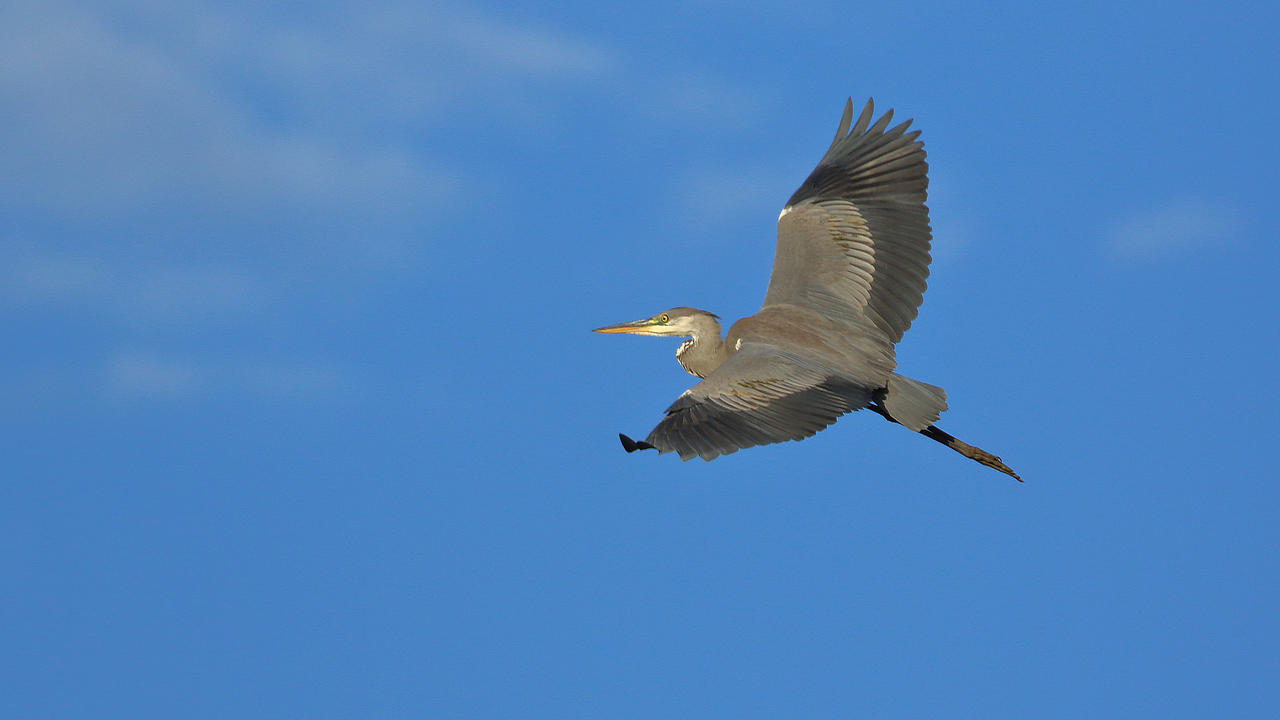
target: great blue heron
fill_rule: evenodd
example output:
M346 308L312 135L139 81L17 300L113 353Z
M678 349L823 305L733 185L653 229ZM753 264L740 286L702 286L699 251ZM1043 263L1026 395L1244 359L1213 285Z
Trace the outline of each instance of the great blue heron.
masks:
M780 212L774 267L761 311L734 323L724 339L716 314L680 306L642 320L597 328L595 332L687 338L675 352L679 364L702 381L682 393L644 442L619 434L626 452L650 449L709 460L744 448L810 437L849 412L868 407L888 420L925 435L978 462L1021 480L999 457L962 442L933 425L947 408L944 389L896 374L895 346L917 315L929 273L931 233L926 203L928 168L918 130L907 132L910 120L890 128L891 109L872 124L873 104L869 99L851 130L853 106L849 99L830 148Z

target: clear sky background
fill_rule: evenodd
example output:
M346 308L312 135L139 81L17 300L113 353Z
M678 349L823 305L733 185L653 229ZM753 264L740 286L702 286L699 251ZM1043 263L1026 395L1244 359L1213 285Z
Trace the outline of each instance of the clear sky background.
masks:
M285 718L1266 717L1280 704L1280 479L1276 470L1277 324L1280 13L1275 2L949 3L745 2L117 3L8 0L0 15L0 458L0 716L12 718ZM589 329L689 304L733 319L757 311L769 275L777 211L829 144L847 95L915 119L929 154L935 263L920 317L898 349L902 372L949 388L945 430L1003 456L1027 481L1022 485L868 413L855 413L811 440L746 451L708 463L621 452L615 433L643 436L691 380L673 360L676 341L592 335Z

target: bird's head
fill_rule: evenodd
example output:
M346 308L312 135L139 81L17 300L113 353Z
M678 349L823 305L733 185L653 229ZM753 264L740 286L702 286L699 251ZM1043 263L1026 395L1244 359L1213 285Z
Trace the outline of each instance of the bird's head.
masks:
M677 307L665 311L649 318L597 328L593 332L612 334L632 334L665 337L693 337L714 332L718 338L720 330L718 316L705 311L687 307Z

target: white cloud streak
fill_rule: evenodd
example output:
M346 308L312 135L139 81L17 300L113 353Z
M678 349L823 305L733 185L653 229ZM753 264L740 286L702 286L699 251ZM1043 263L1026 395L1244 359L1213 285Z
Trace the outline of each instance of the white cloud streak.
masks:
M129 323L187 323L242 315L262 306L275 294L269 284L243 268L205 264L174 264L154 261L133 263L97 255L26 251L0 255L0 298L29 310L86 308Z
M348 383L324 361L238 359L182 354L191 339L286 307L301 295L357 296L429 255L413 243L430 244L424 229L470 212L465 203L494 180L466 167L468 154L442 139L471 126L493 133L559 132L567 93L584 91L628 107L622 133L662 133L719 119L727 125L749 115L750 95L695 69L630 72L624 58L607 44L535 22L455 5L408 2L318 3L299 10L270 4L137 0L104 5L70 0L14 0L0 5L0 133L0 211L9 221L0 233L0 312L105 323L105 340L86 339L62 365L40 356L31 373L69 391L96 376L103 397L134 402L177 402L232 391L299 395L334 391ZM759 174L694 170L684 183L702 201L686 208L704 222L719 222L745 208L776 205L776 192L759 198ZM146 351L114 352L117 347L145 347Z
M303 16L278 15L252 5L235 8L192 2L126 4L113 12L75 3L15 1L0 9L0 98L7 110L0 122L7 148L0 194L8 204L53 213L101 214L148 210L167 202L198 202L222 212L247 207L301 211L400 212L448 198L465 181L414 145L415 136L441 117L508 95L516 88L535 95L528 82L590 82L615 72L619 60L603 47L546 29L530 28L473 13L395 3L371 3L350 17L323 5ZM496 122L520 122L499 113Z
M120 402L145 403L191 401L217 396L249 395L268 398L293 399L330 397L341 391L345 383L341 373L334 367L320 363L293 361L267 361L255 358L220 359L205 357L185 357L148 351L125 351L109 356L101 373L101 391L107 399Z
M705 71L687 70L663 79L656 89L652 112L656 119L667 126L696 127L704 131L723 132L727 129L741 130L760 120L766 109L757 92L735 85L716 75Z
M786 199L794 188L789 188L789 184L798 185L801 179L792 181L791 175L773 168L736 168L727 167L703 167L687 171L676 184L677 202L682 215L691 222L706 226L715 226L744 221L770 229Z
M1196 199L1187 199L1138 213L1117 222L1107 233L1107 250L1113 259L1124 261L1145 261L1175 256L1223 244L1238 232L1240 223L1238 216L1228 205Z
M183 2L88 3L16 0L0 6L0 131L6 146L0 157L0 210L29 223L9 226L0 241L11 247L0 275L9 282L0 295L13 303L79 303L90 309L199 319L269 301L274 296L258 278L320 273L326 283L358 266L364 273L401 272L407 243L435 218L460 210L470 178L439 160L429 130L448 117L457 122L480 107L496 123L523 123L518 114L492 111L506 103L527 106L550 83L589 84L618 70L618 59L604 47L545 28L532 28L469 11L407 3L319 4L300 14L271 6Z
M0 97L9 110L0 124L9 145L0 191L6 202L29 211L91 216L149 211L170 202L221 212L269 209L276 211L406 212L421 203L441 200L458 179L414 148L333 122L347 99L375 118L380 106L405 104L407 61L398 74L387 71L386 61L360 65L378 40L369 36L348 37L347 47L326 41L337 28L276 29L277 37L263 32L254 19L177 3L172 10L191 12L183 17L155 16L149 8L136 8L129 21L72 5L19 2L0 12ZM266 83L270 102L281 106L267 111L254 87ZM335 68L343 60L355 67ZM278 113L283 121L263 118Z

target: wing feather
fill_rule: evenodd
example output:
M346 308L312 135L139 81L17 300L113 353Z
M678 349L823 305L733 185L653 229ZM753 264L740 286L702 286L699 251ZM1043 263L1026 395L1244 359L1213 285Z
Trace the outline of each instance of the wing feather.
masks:
M852 101L847 103L833 143L808 178L791 197L779 218L777 253L764 305L793 304L809 307L834 316L866 317L890 344L899 341L917 315L927 283L931 235L927 206L927 165L919 130L908 131L911 120L889 127L894 111L888 111L872 124L873 104L868 100L851 129Z
M865 406L870 401L871 391L833 372L819 363L774 345L749 341L715 371L676 400L667 410L664 418L645 440L661 453L676 452L684 461L698 456L707 460L748 447L806 438L831 424L842 415Z

